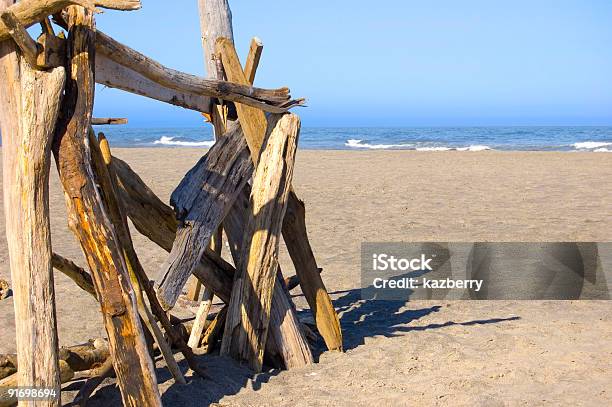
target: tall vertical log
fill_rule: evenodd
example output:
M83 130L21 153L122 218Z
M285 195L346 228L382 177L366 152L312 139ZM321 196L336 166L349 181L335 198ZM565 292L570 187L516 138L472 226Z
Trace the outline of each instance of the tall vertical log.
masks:
M318 270L319 270L309 242L305 220L305 206L292 189L289 194L286 216L283 225L283 237L299 278L301 287L313 313L318 330L323 337L329 350L342 350L342 335L339 320ZM252 159L256 164L263 140L263 134L261 129L265 126L265 116L262 111L237 103L236 107L241 124L251 152ZM248 84L247 78L241 67L236 51L231 41L225 38L219 38L216 44L217 50L220 54L228 80L242 84Z
M204 54L204 58L208 79L224 79L218 69L221 65L215 50L215 43L218 37L224 37L233 41L232 16L228 0L198 0L200 19L201 37ZM226 131L225 116L223 106L213 105L210 110L211 112L211 120L214 127L216 138L221 137Z
M270 126L273 130L269 134L266 144L261 154L261 162L258 166L254 177L250 206L250 214L245 229L245 236L240 265L234 278L234 286L232 292L221 350L222 354L230 354L240 360L246 360L250 367L257 372L261 371L265 346L268 333L274 288L277 278L278 262L278 251L282 222L286 207L286 202L293 174L293 166L299 130L299 118L294 115L284 115L277 120L271 120Z
M133 289L130 284L130 277L104 195L98 186L101 181L94 171L89 135L94 89L94 42L93 17L90 11L74 6L69 8L68 67L70 80L67 85L53 148L60 177L65 193L69 224L81 246L91 271L109 339L109 346L124 405L128 406L161 405L153 364L148 351L142 327L139 318Z
M5 221L12 282L13 286L19 371L16 384L20 386L32 386L59 389L61 384L58 363L58 344L56 321L54 283L51 262L51 247L48 200L49 193L48 186L51 142L60 105L65 79L65 71L62 66L47 72L35 71L16 50L12 40L0 42L0 125L3 138L3 180ZM24 401L22 405L59 405L59 396L56 400L46 402ZM0 0L0 9L13 3L9 0Z

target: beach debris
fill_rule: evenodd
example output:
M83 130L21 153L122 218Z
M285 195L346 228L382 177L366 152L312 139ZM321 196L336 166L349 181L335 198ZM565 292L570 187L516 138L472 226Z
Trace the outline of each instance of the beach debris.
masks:
M0 279L0 301L9 297L11 293L10 287L8 282L2 279Z
M92 118L91 121L91 125L121 125L129 123L127 118Z
M305 207L291 184L301 123L299 117L288 110L303 103L304 99L292 99L288 88L264 89L253 86L264 44L253 37L243 68L234 47L230 9L227 0L199 0L200 20L207 78L173 70L96 29L94 19L98 7L129 11L141 8L138 0L21 0L0 0L0 70L16 74L0 76L0 119L9 136L2 143L6 232L14 237L8 243L14 293L18 356L0 354L0 386L58 387L73 378L76 372L90 371L74 402L83 406L104 379L114 374L125 406L162 405L153 358L160 354L176 383L187 383L173 353L177 349L195 374L207 377L196 356L210 354L215 348L261 372L263 365L288 369L315 363L310 346L320 334L329 350L343 351L339 320L321 276L306 230ZM213 125L216 141L173 191L170 206L164 204L127 163L113 156L106 136L94 134L93 125L128 123L124 118L92 118L95 82L199 112ZM60 271L99 303L108 338L69 348L58 348L53 269ZM50 156L54 156L65 198L69 225L81 246L87 269L51 250L48 192ZM128 218L137 230L169 253L154 283L146 275L132 242ZM312 313L312 326L301 323L288 291L300 285ZM195 319L182 321L171 313L184 289L197 308ZM285 280L277 257L281 236L284 240L297 275ZM34 41L27 28L40 22L43 33ZM225 234L233 265L221 257ZM9 294L8 282L0 280L0 300ZM55 33L49 17L69 34ZM59 406L60 397L48 404Z

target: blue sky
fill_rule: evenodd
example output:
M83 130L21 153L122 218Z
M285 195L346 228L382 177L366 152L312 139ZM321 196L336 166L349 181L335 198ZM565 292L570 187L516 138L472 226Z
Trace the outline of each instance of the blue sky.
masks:
M261 87L290 86L293 96L308 98L308 108L297 109L305 126L459 126L482 125L612 125L612 2L605 0L480 1L474 0L390 1L368 2L359 0L294 2L230 0L233 14L235 40L240 57L244 60L251 36L260 36L265 46L255 85ZM204 70L196 0L169 2L143 0L143 8L135 12L107 11L96 19L99 29L170 67L203 76ZM97 87L95 115L128 117L133 127L187 127L201 125L199 114L111 89Z

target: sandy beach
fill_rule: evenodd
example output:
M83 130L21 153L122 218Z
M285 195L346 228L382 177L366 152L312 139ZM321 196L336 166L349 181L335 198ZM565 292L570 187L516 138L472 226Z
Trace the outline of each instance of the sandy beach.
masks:
M299 150L293 185L306 204L310 239L325 281L342 321L346 353L321 353L318 365L283 372L273 371L254 376L231 360L215 356L201 357L201 364L207 367L212 380L192 379L189 392L174 384L165 369L159 374L164 402L173 405L201 405L207 402L223 405L444 405L612 405L612 301L523 302L495 301L465 302L412 302L397 305L361 301L359 295L360 242L374 241L612 241L612 153L507 152L321 151ZM114 149L114 154L128 162L165 202L184 174L203 155L203 149L169 148L133 149ZM105 335L97 303L62 274L55 274L60 343L68 346ZM54 251L85 266L83 255L66 223L64 200L54 165L51 170L50 202ZM150 277L154 278L167 253L133 230L136 249ZM13 309L11 298L0 301L0 353L15 352ZM109 380L91 401L91 405L109 405L120 400L118 391ZM0 219L0 278L10 281L3 212ZM285 275L294 274L288 255L282 246L280 259ZM295 290L297 308L306 308L306 301Z

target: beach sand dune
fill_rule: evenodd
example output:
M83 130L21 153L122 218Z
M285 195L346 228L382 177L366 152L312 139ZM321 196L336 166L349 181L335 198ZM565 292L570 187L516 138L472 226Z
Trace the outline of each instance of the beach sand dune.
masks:
M299 151L294 186L307 206L307 220L313 249L323 272L323 277L340 313L347 353L322 353L319 363L308 368L253 375L230 360L214 356L201 358L213 379L195 379L186 386L174 385L166 371L160 372L164 401L169 405L201 405L209 401L227 405L484 405L612 405L612 301L503 301L382 303L359 300L360 243L364 241L612 241L612 153L551 153L527 152ZM128 162L165 202L186 171L201 157L202 149L114 149L115 154ZM60 343L66 346L105 335L97 303L61 274L55 274ZM64 200L54 166L51 179L51 213L54 251L85 265L84 259L66 223ZM134 232L135 245L148 274L154 278L167 253ZM12 300L0 300L0 353L15 352ZM0 278L10 280L3 213L0 219ZM120 400L112 382L102 386L90 405L107 405ZM285 249L281 248L281 263L286 276L294 273ZM306 303L296 290L298 308L306 308Z

